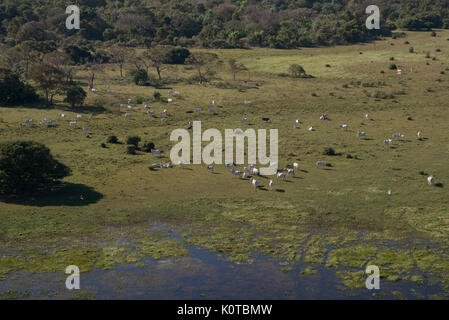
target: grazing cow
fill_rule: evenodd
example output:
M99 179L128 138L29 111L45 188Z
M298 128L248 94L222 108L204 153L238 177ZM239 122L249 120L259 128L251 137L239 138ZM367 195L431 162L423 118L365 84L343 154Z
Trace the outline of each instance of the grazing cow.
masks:
M294 176L295 174L295 173L294 169L287 169L287 174L290 175Z
M259 169L255 168L253 168L251 172L253 174L251 175L258 176L260 173Z
M77 119L81 119L84 117L82 115L78 114L77 117Z
M151 149L151 153L154 154L161 154L161 151L157 149Z
M232 174L236 176L239 176L243 173L240 171L235 171L233 168L232 173Z
M345 124L341 124L340 127L341 128L343 129L347 129L348 126Z
M324 161L317 161L316 164L317 167L320 167L327 166L327 163Z
M253 179L250 180L252 184L255 189L256 191L258 186L259 186L259 182L255 179L251 178Z
M365 119L368 120L369 120L369 115L367 114L365 114Z
M93 88L90 90L94 93L97 91L95 90L97 89Z
M384 145L391 145L392 141L392 139L386 139L388 140L384 140Z
M216 102L215 97L212 101L212 105L215 106L217 105L217 100Z
M248 179L250 177L248 173L246 172L245 171L242 175L242 179Z
M387 191L387 195L390 196L392 195L392 190L391 189Z
M128 99L128 104L131 104L132 103L132 99Z
M395 133L391 136L395 139L400 137L402 135L398 133Z
M270 119L271 118L262 118L263 121L268 122Z
M315 127L314 129L311 125L308 130L311 131L315 131Z
M162 166L162 164L158 163L154 164L153 163L152 168L161 168Z
M296 120L296 124L300 124L302 122L299 120L300 119Z
M234 169L234 167L235 167L233 163L229 164L226 164L226 168L230 169Z
M242 123L247 123L248 119L247 118L243 118L242 121Z
M358 130L357 135L359 138L364 137L366 137L366 132L361 132L359 131Z
M180 92L176 91L175 90L174 95L175 95L179 96L180 94Z
M419 131L418 130L417 136L420 141L422 138L422 133Z
M327 114L323 114L320 118L320 120L328 120L328 115Z
M253 103L250 101L245 101L244 104L249 106L250 105Z
M429 176L427 179L429 187L430 185L431 187L434 183L434 179L435 180L433 176Z
M77 123L76 121L72 121L68 124L70 124L70 126L74 127L78 124Z
M276 176L278 179L282 178L283 179L287 178L286 177L285 173L281 172L280 172L276 174Z
M164 111L160 112L161 117L162 116L166 116L167 114L167 110L165 109Z
M130 113L126 113L125 116L125 118L131 118L132 116L132 114Z
M66 115L64 114L60 114L60 117L64 119L65 117L66 119Z
M212 173L214 172L214 166L207 166L207 170Z
M170 98L167 100L168 103L172 103L173 101L174 100Z
M293 163L293 168L296 170L300 169L299 168L299 164L297 163Z
M270 180L269 185L270 190L272 190L274 186L274 184L273 180Z
M198 112L197 113L201 111L201 108L194 108L194 112Z

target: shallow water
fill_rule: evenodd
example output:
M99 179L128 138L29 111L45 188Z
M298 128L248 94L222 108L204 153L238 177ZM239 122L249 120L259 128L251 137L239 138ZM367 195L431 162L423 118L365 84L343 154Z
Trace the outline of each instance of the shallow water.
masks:
M186 257L157 260L145 258L142 265L126 264L117 265L111 270L94 269L86 273L82 273L80 279L81 289L71 291L65 288L66 275L62 273L48 273L34 274L22 271L16 272L0 283L0 297L9 298L63 299L72 298L121 299L291 299L390 299L405 298L409 299L426 298L433 294L441 294L441 288L437 286L420 285L413 282L390 282L381 278L381 290L355 289L351 290L344 287L336 276L334 269L327 268L323 265L313 267L318 273L311 275L301 275L301 271L309 266L303 262L298 263L288 272L283 272L281 262L266 256L257 255L251 264L236 264L225 260L224 256L186 244L190 253ZM182 240L173 229L161 224L150 223L150 230L161 230L174 237Z

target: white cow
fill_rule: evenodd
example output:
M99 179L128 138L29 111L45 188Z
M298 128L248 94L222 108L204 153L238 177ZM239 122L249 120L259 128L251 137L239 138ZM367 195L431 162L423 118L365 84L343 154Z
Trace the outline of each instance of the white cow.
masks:
M324 161L317 161L316 164L317 167L327 166L327 163Z
M359 138L364 137L366 137L366 132L361 132L359 131L358 130L357 135Z
M434 183L434 179L435 180L433 176L429 176L427 179L429 187L430 185L431 187Z

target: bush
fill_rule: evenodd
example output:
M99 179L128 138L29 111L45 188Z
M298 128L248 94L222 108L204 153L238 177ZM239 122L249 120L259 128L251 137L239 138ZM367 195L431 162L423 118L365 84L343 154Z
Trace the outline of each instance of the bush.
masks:
M409 53L414 53L414 47L410 47L409 49Z
M162 96L163 95L159 92L157 91L153 93L153 95L154 99L159 100L160 100L160 99Z
M169 50L166 63L169 64L177 64L181 65L185 63L185 61L190 55L190 51L186 48L178 47L174 47Z
M136 150L137 150L136 146L132 145L128 145L130 146L127 146L126 151L126 153L130 155L134 155L136 154Z
M87 95L83 88L82 88L78 86L73 86L75 87L70 87L67 91L65 100L64 101L68 103L73 107L77 105L82 105Z
M132 145L136 147L137 149L138 147L138 145L141 140L142 139L138 136L129 136L128 138L127 136L126 143L128 145Z
M436 37L437 35L435 31L432 31L431 35L432 37Z
M135 84L141 86L145 86L147 83L149 78L148 74L145 70L141 69L137 70L135 70L131 71L131 75Z
M106 142L109 143L113 144L117 144L119 140L118 139L116 136L110 136L108 137Z
M326 155L331 156L335 156L336 154L335 150L333 148L329 147L328 147L324 149L323 154Z
M101 143L101 145L99 145L103 148L106 148L107 147L105 143Z
M291 66L290 64L289 71L290 73L293 78L301 78L306 76L306 72L305 69L301 66L297 64L292 64Z
M391 69L389 70L397 70L397 65L393 63L392 63L389 68Z
M9 194L21 194L25 193L45 190L53 185L61 179L71 174L71 170L66 166L53 158L48 148L42 144L32 141L14 141L12 142L5 142L0 144L0 193Z
M155 144L153 142L149 141L149 142L144 143L142 150L145 152L151 152L152 149L155 149Z

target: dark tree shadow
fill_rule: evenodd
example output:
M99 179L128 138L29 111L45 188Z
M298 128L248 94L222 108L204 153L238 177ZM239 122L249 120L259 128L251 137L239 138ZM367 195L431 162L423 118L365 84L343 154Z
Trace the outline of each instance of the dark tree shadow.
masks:
M102 194L96 191L91 187L81 184L67 183L63 183L49 191L43 192L39 194L27 195L0 196L0 201L7 203L9 203L39 207L54 206L86 206L97 202L103 198Z

